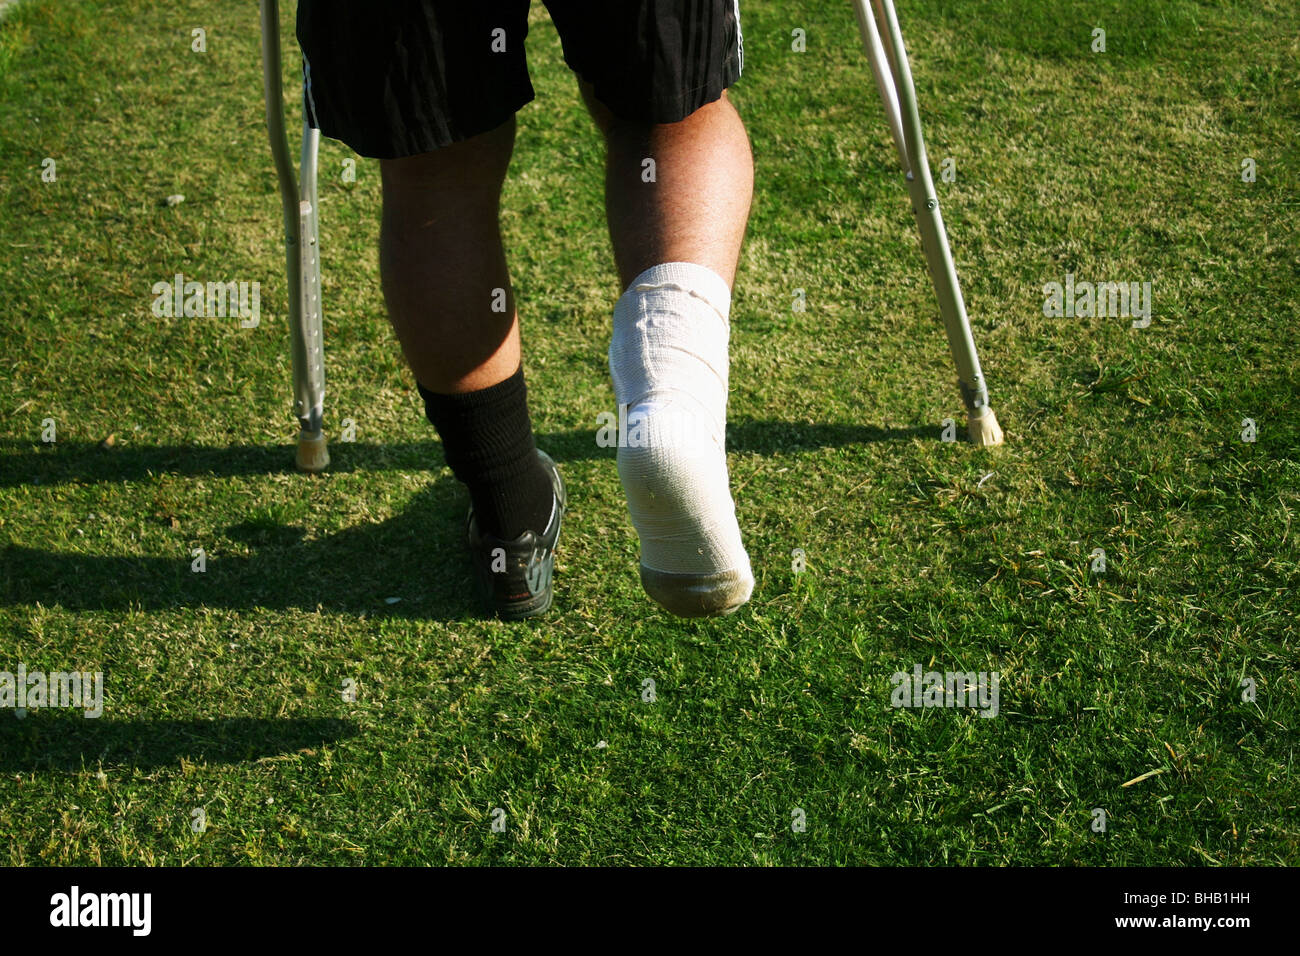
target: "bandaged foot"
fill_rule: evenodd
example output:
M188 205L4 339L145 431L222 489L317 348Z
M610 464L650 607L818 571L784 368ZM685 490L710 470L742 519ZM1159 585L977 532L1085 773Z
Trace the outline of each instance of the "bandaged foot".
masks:
M619 440L617 463L631 518L641 543L640 572L644 590L665 609L684 618L732 613L749 599L754 583L748 556L742 543L730 490L725 451L730 290L721 276L698 264L677 262L658 265L638 275L615 308L609 361L617 403L626 407L627 432Z

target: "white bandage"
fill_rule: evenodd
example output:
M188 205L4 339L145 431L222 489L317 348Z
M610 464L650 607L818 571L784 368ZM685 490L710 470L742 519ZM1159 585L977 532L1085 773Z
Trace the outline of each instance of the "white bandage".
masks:
M721 276L697 264L677 262L654 266L637 277L616 305L609 360L617 403L627 407L628 432L620 436L617 462L631 517L641 542L641 580L647 593L670 612L690 617L729 613L747 601L754 585L750 564L741 539L729 486L725 450L730 290Z

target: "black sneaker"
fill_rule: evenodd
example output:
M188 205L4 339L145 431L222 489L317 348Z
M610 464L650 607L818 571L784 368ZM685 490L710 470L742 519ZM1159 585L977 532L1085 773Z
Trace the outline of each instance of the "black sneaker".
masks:
M566 503L566 492L556 464L547 454L539 450L538 455L549 474L554 492L554 503L548 526L540 534L529 530L511 541L480 533L471 504L467 522L467 544L480 588L490 611L504 620L517 620L543 613L551 607L553 596L552 580L556 547Z

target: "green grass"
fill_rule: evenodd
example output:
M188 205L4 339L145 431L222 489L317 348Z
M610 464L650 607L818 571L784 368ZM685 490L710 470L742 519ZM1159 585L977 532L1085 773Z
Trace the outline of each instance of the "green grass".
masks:
M938 185L981 356L1008 443L997 450L939 441L941 421L962 411L904 189L847 4L749 3L743 11L746 69L733 94L753 140L759 186L734 298L729 448L737 508L758 581L753 602L726 621L676 622L643 597L612 451L595 446L596 414L614 407L604 357L616 287L601 208L601 151L539 3L528 48L539 100L524 109L503 219L521 308L537 442L559 460L571 492L554 612L537 623L480 621L457 537L466 499L447 471L386 323L377 275L378 166L359 158L355 185L339 179L347 148L328 141L320 157L332 469L318 478L293 474L279 203L264 136L255 13L251 5L30 0L0 22L0 669L106 671L105 715L0 713L0 864L1300 864L1296 631L1300 481L1297 240L1300 14L1292 3L900 0L933 166L952 157L958 178ZM261 281L263 321L154 318L150 286L174 275ZM1000 714L890 708L891 673L923 668L1001 672ZM1139 331L1122 318L1044 318L1042 286L1065 278L1153 282L1154 320ZM189 52L192 27L207 28L208 53ZM1107 29L1107 53L1090 52L1092 27ZM792 28L807 30L807 53L790 52ZM338 441L343 418L356 421L356 443ZM1241 182L1242 158L1256 159L1257 182ZM57 182L40 181L45 156L57 160ZM206 574L189 570L196 547L208 553ZM1242 419L1258 422L1258 441L1241 441ZM791 312L793 289L806 289L808 311ZM1107 811L1107 832L1092 832L1093 807ZM1105 575L1088 568L1097 547L1108 555ZM792 573L791 549L806 551L807 571Z

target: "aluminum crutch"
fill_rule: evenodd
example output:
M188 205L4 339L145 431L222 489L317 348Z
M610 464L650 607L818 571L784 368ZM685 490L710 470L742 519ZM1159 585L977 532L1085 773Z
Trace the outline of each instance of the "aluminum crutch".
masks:
M295 414L300 426L295 458L298 469L315 473L329 466L329 454L323 431L324 371L317 205L317 162L319 131L310 127L304 114L300 164L301 182L296 182L286 135L281 77L279 9L277 0L260 0L262 51L266 122L281 195L285 234L288 296Z
M907 182L925 256L959 380L959 388L968 412L968 436L977 445L999 445L1005 437L988 402L988 391L977 354L926 155L914 85L895 9L891 0L854 0L861 35ZM882 44L882 33L888 37L888 45Z

